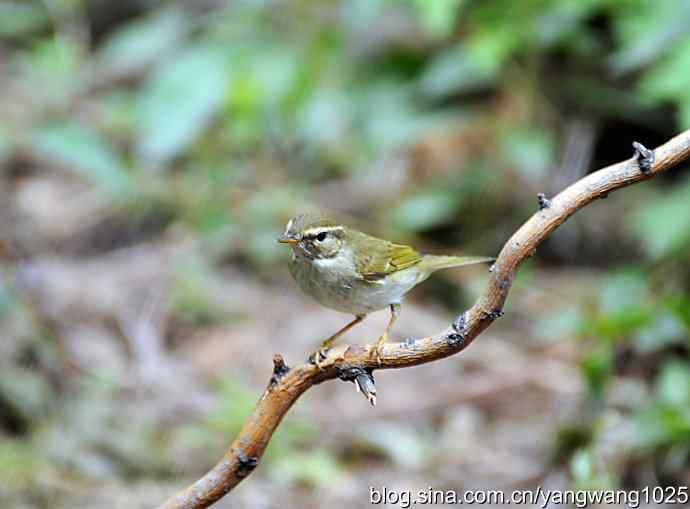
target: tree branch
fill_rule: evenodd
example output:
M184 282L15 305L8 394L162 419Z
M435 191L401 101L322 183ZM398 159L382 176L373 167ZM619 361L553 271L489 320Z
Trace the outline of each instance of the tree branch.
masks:
M274 356L274 372L269 384L246 423L221 460L203 477L162 505L161 509L195 509L208 507L225 495L253 471L281 420L298 398L313 385L338 378L355 382L369 400L375 402L375 388L371 374L374 369L404 368L441 359L462 351L497 318L503 315L503 307L519 266L535 253L536 248L544 239L573 214L596 199L606 198L609 193L650 178L675 166L690 157L690 129L652 151L645 148L638 143L634 144L635 155L630 159L607 167L589 175L575 183L550 200L541 194L538 199L539 209L505 244L492 268L487 287L472 308L460 315L450 327L436 335L398 343L388 343L384 345L379 363L372 354L374 345L343 345L330 351L320 370L309 362L289 369L280 355Z

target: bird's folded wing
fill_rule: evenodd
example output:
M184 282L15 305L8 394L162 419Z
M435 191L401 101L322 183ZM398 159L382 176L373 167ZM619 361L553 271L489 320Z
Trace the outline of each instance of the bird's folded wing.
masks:
M360 255L357 260L358 270L365 280L374 281L381 279L397 271L405 269L419 263L422 259L422 255L411 247L406 245L397 244L365 235L364 234L359 243L361 247Z

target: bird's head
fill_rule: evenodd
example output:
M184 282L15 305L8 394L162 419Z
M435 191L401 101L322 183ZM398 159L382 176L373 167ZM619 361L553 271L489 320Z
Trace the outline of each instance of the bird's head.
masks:
M345 227L322 215L302 214L292 218L287 224L284 234L277 238L278 242L289 245L297 255L301 255L309 259L319 259L332 258L338 255L344 245L347 232Z

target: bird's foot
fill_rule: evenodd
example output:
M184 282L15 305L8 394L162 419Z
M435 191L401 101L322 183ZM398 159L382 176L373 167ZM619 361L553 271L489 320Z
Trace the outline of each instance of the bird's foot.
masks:
M379 337L375 346L371 353L374 358L378 364L382 364L382 357L383 347L386 342L388 338L388 334L384 333L383 335Z

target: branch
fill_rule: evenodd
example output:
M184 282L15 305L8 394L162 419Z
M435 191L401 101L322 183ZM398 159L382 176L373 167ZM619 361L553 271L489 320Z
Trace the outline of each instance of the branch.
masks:
M373 404L376 394L371 372L376 369L402 368L438 360L462 351L497 318L503 315L503 307L519 266L534 253L540 243L575 212L597 199L606 198L611 192L650 178L675 166L690 157L690 129L652 151L634 142L635 155L630 159L607 167L589 175L575 183L550 200L543 195L538 196L539 209L505 244L491 270L487 287L472 308L462 314L444 331L433 336L385 344L378 363L372 354L375 345L345 345L331 349L320 370L310 363L289 368L279 354L274 357L274 372L266 389L246 423L221 460L203 477L162 505L159 509L195 509L208 507L220 499L250 474L257 465L270 439L284 416L299 397L313 385L338 378L355 382Z

